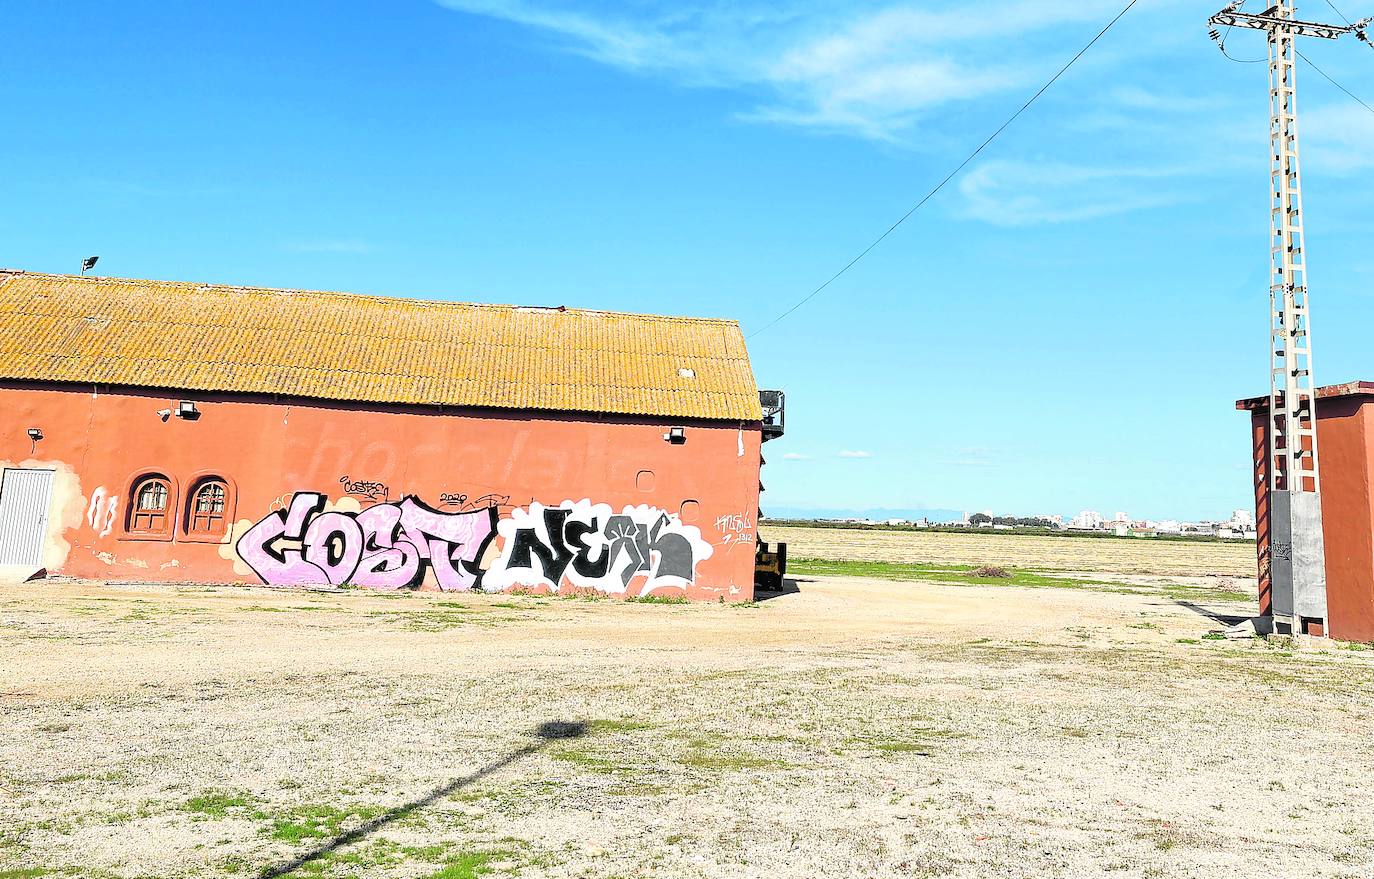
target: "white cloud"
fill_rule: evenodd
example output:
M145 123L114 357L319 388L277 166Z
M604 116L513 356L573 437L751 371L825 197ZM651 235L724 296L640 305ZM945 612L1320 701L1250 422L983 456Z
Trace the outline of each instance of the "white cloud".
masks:
M847 459L869 459L873 457L873 453L869 451L853 450L843 450L837 453L837 457Z
M592 13L570 9L553 0L435 0L450 9L509 21L555 37L564 49L631 72L669 77L688 84L734 88L761 95L760 103L740 116L752 120L841 131L889 141L916 126L925 112L942 105L1032 83L1043 75L1046 62L1006 61L1020 53L1008 50L1007 39L1069 23L1106 21L1117 0L1004 0L994 3L950 3L935 9L899 5L800 3L733 4L642 2L625 11Z
M792 453L790 452L783 455L783 460L788 461L802 461L811 460L811 456L799 453Z
M959 188L965 200L960 212L965 217L1005 226L1015 226L1088 220L1138 210L1176 204L1183 198L1180 194L1163 190L1161 180L1193 173L1186 168L1121 168L1097 167L1059 163L997 160L986 162L974 168L960 181Z

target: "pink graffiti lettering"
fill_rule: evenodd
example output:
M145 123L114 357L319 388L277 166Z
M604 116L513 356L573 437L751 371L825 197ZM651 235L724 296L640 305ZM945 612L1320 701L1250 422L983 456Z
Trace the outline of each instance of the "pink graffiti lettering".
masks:
M358 513L325 511L325 495L313 492L297 492L286 511L274 511L243 534L236 546L239 556L267 585L355 585L386 590L419 586L431 570L440 589L447 591L467 591L480 585L479 559L495 534L496 508L447 513L433 509L411 496L398 503L378 504Z

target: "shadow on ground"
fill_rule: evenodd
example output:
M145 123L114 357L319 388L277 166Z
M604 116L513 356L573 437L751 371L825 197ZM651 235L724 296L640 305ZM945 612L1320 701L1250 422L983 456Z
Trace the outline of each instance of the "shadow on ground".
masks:
M1186 600L1175 600L1175 604L1190 610L1222 626L1227 627L1235 626L1252 618L1250 614L1237 615L1219 613L1201 605Z
M800 580L792 578L785 579L781 588L776 590L767 590L756 587L755 592L755 600L761 602L800 593L799 582L814 582Z
M468 775L453 780L435 789L424 796L397 807L278 866L269 868L259 874L259 879L275 879L286 876L343 847L364 839L382 828L442 799L475 782L521 759L536 753L553 741L582 737L589 731L588 725L582 722L550 721L540 725L535 732L538 740L516 750Z

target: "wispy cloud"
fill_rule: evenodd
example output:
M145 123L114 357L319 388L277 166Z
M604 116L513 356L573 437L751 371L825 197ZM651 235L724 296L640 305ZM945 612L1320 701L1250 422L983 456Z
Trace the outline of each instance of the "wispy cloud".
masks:
M802 461L811 460L811 456L805 454L789 452L783 455L783 460L788 461Z
M873 453L869 451L855 450L842 450L837 453L837 457L845 459L869 459L874 457Z
M878 5L874 2L839 5L818 2L745 4L643 2L613 12L573 10L552 0L435 0L450 9L509 21L553 37L560 48L636 74L664 76L687 84L734 88L758 95L757 105L739 115L750 120L838 131L890 141L916 127L924 114L936 107L1026 85L1043 74L1044 62L1011 60L1019 53L1007 51L1007 38L1071 23L1104 20L1116 0L1005 0L989 3L968 3Z
M1184 176L1193 172L1182 168L1097 167L1064 163L999 160L986 162L974 168L960 181L959 188L965 200L960 212L965 217L1004 226L1016 226L1089 220L1144 209L1177 204L1185 196L1160 188L1160 179Z

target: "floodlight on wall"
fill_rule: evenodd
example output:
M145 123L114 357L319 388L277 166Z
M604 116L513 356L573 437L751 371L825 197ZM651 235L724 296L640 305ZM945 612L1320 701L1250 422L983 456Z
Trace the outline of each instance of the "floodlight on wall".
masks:
M686 440L685 433L685 428L681 427L671 427L669 432L663 435L664 440L674 445L680 445L685 444Z
M36 446L37 442L43 439L43 434L40 428L29 428L26 433L31 440L31 456L36 450Z
M190 401L181 401L178 405L177 413L178 417L189 420L194 420L200 416L200 412L194 402Z

